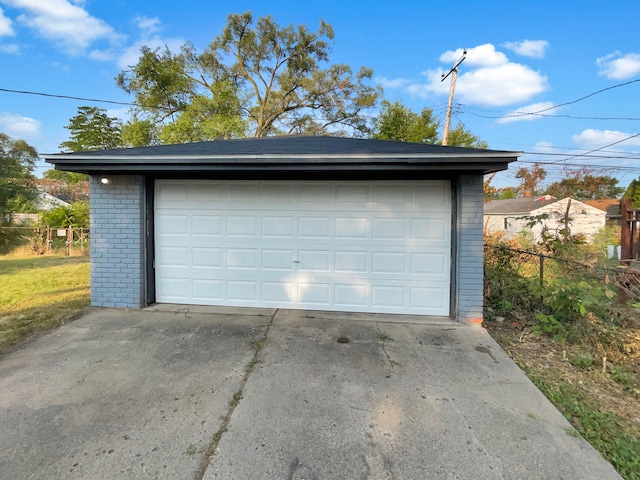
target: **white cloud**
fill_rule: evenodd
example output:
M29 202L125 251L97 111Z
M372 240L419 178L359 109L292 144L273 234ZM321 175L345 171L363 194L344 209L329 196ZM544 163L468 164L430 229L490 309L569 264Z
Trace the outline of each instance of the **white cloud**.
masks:
M152 50L158 49L163 50L168 47L170 51L175 53L179 52L180 48L184 43L184 40L180 38L172 38L164 39L156 35L150 38L143 38L137 41L119 54L117 61L117 66L122 69L126 69L136 64L140 56L140 51L143 46L145 46Z
M3 11L0 7L0 36L10 36L14 34L12 23L10 19L4 15Z
M547 77L526 65L510 61L504 53L496 50L492 44L486 44L467 49L466 61L459 66L455 90L456 102L484 106L506 106L524 103L548 89ZM446 63L441 70L431 69L422 72L425 81L407 83L402 79L393 80L385 79L391 85L404 88L410 95L425 99L448 95L450 87L450 81L442 81L442 74L448 71L463 54L463 49L448 51L440 55L440 61Z
M508 63L509 61L504 53L496 51L494 45L490 44L484 44L479 46L467 49L466 48L467 54L464 63L466 66L481 67L494 67L503 65ZM454 51L447 51L440 56L439 60L444 63L452 63L452 64L461 58L463 54L463 49L461 48Z
M36 31L40 36L53 42L70 55L79 55L84 53L85 49L95 42L101 40L107 40L113 44L121 42L124 37L116 32L113 28L102 20L92 16L83 8L84 2L71 2L67 0L2 0L5 4L23 11L17 18L19 22Z
M8 112L0 112L0 130L15 138L23 139L38 138L40 135L41 122L35 119Z
M161 27L161 21L157 17L137 16L133 20L139 29L147 35L160 31Z
M0 53L10 54L14 54L16 55L20 54L20 46L16 44L0 44Z
M461 102L493 106L505 106L520 103L528 100L547 89L547 78L539 73L524 65L516 63L509 63L495 67L480 68L465 73L458 78L459 83L455 86Z
M597 59L596 63L599 68L599 75L612 79L618 80L622 80L630 78L640 74L640 53L630 53L623 55L621 52L618 51Z
M548 42L544 40L525 40L518 42L508 42L503 45L507 49L511 50L520 55L532 58L543 58L547 47L549 46Z
M400 77L395 79L389 79L383 76L374 77L374 81L380 85L385 88L400 88L412 82L411 81Z
M520 107L516 110L510 111L503 117L497 120L498 123L508 123L522 121L530 121L542 118L534 113L546 113L554 106L553 102L540 102Z
M580 133L571 137L572 141L580 147L587 149L594 149L606 146L628 138L629 139L614 146L615 148L632 147L640 146L640 137L636 136L633 134L612 130L608 130L586 129Z

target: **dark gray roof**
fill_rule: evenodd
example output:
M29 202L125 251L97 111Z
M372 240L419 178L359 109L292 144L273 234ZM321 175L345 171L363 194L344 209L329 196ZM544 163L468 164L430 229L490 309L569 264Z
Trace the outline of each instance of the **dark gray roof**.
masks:
M557 202L560 199L553 198L548 200L543 197L527 197L521 198L495 200L488 202L484 207L484 214L498 214L502 215L513 214L527 214L541 207Z
M308 171L336 172L350 170L374 170L380 172L402 169L410 171L441 171L487 173L506 169L519 156L519 152L474 149L404 142L321 136L292 135L286 136L225 140L132 148L42 155L48 162L54 164L57 169L97 174L108 173L238 172L281 171L285 172Z

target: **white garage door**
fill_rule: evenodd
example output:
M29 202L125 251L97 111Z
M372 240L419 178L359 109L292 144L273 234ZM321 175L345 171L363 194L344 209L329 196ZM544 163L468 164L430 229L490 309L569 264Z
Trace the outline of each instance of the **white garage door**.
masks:
M156 300L161 303L237 306L248 306L449 316L451 239L451 194L449 181L383 182L272 182L163 180L155 183L155 240Z

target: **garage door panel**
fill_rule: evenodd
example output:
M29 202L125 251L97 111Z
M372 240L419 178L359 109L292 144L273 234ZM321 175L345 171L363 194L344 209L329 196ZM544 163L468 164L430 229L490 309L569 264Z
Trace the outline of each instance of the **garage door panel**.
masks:
M192 284L193 298L195 302L210 304L224 300L224 282L220 280L204 279L193 279Z
M262 249L261 257L262 261L261 268L264 272L278 271L276 272L287 271L294 271L294 250L290 249Z
M372 190L372 200L377 208L387 205L406 205L411 203L412 199L412 189L401 186L381 186Z
M259 297L258 295L259 291L259 286L257 281L247 280L234 280L230 281L227 281L226 288L227 292L226 293L227 299L233 301L241 301L253 304L258 303Z
M426 252L424 253L412 253L410 262L411 268L411 273L415 275L424 275L439 276L443 278L443 279L449 276L449 271L448 252Z
M434 311L438 311L445 307L448 303L448 297L449 299L448 291L443 288L433 287L410 287L410 306L413 308L422 309L426 309Z
M329 217L307 217L303 216L298 219L298 234L299 238L320 239L330 239L332 235L331 220Z
M372 306L376 308L393 309L402 309L407 303L407 291L406 287L396 286L380 286L374 285L372 288Z
M303 272L309 271L314 272L330 272L332 269L331 254L330 250L324 249L313 250L307 249L299 249L296 261L297 266L297 270Z
M188 247L180 246L163 246L156 249L156 259L159 264L168 267L175 267L173 266L181 267L190 265L190 250Z
M268 216L262 218L262 237L273 237L283 239L295 239L295 218L292 216Z
M450 185L446 182L434 182L427 188L413 188L412 191L414 204L423 205L432 205L431 211L447 213L450 209L451 200Z
M219 215L196 215L191 216L191 235L198 236L221 237L224 233L224 218Z
M254 238L260 236L260 229L259 227L261 222L257 216L242 216L232 215L227 217L226 226L226 235L229 237L252 237Z
M325 308L330 308L332 304L331 295L331 285L328 283L311 282L303 280L298 280L297 282L298 305L303 306L315 306L313 307L321 306Z
M450 182L432 181L395 183L391 182L268 182L182 181L156 181L155 222L156 259L156 296L158 302L189 303L213 305L260 306L435 315L449 315L451 239Z
M190 281L185 278L172 278L171 276L167 275L157 287L157 291L156 293L159 297L170 299L171 302L182 303L189 300L192 296L190 290Z
M366 240L369 236L370 223L368 218L364 217L339 217L334 220L335 228L335 239L348 238L362 240Z
M369 284L341 284L339 283L334 285L334 305L337 307L359 307L363 308L368 306L369 292Z
M327 185L309 184L302 190L298 189L296 195L301 203L306 204L310 204L314 209L322 205L332 204L334 199L331 186Z
M258 249L254 248L228 248L226 251L226 269L247 269L256 270L259 268L258 259Z
M296 286L294 282L264 282L262 285L262 301L266 303L284 304L288 304L292 305L297 303L297 299Z
M192 247L192 257L191 264L193 268L213 268L220 269L224 267L224 253L222 248L216 247Z
M407 252L372 252L372 266L371 270L373 274L387 275L385 274L404 275L407 273Z
M156 235L178 235L187 236L190 231L189 215L180 213L174 214L163 213L156 216Z
M421 218L413 219L411 223L411 239L426 242L430 245L432 245L436 242L441 243L448 243L450 238L450 228L451 218L435 217L429 218Z
M408 221L405 219L389 218L384 218L374 217L372 220L372 238L376 240L398 240L406 238L408 225Z
M365 274L370 270L369 263L369 253L365 251L345 250L336 250L334 253L334 272L355 273Z

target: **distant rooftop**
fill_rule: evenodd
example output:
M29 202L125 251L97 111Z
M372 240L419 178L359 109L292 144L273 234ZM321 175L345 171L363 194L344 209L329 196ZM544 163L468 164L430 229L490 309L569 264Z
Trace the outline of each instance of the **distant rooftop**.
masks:
M484 214L527 214L541 207L557 202L559 200L552 196L546 195L548 196L534 197L526 197L510 199L493 200L484 205Z

